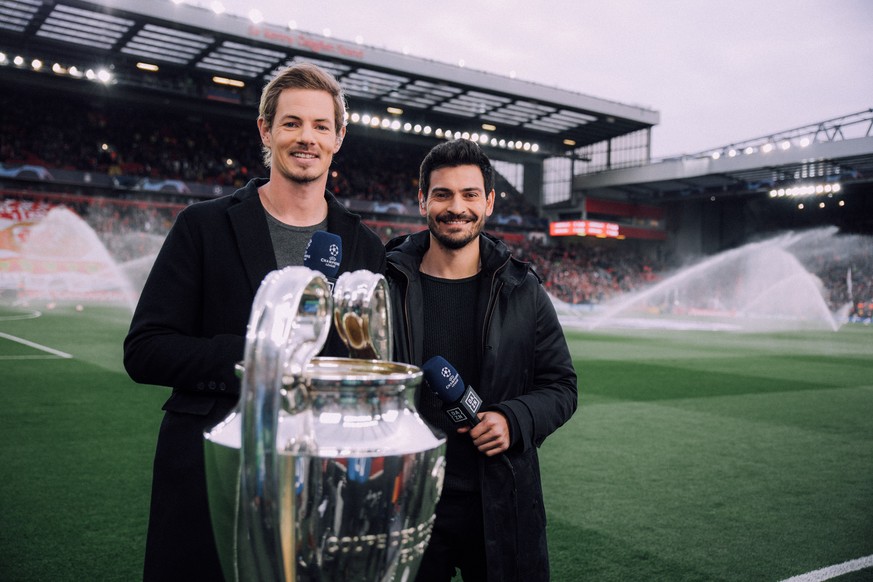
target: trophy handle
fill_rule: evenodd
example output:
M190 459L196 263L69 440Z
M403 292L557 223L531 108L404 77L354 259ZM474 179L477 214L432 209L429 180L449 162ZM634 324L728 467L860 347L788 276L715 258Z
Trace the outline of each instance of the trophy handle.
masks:
M247 331L240 401L241 429L240 464L240 510L237 528L237 574L240 580L273 581L294 580L294 555L283 557L282 513L290 510L293 516L293 492L282 492L279 487L277 439L279 412L283 395L292 412L300 412L306 407L302 384L291 387L292 393L286 393L282 380L288 375L299 377L310 360L323 346L330 328L331 297L327 280L322 274L304 267L288 267L268 274L263 281L254 300ZM313 443L312 435L299 435L291 448L306 449ZM302 422L303 431L312 425Z
M334 303L334 324L340 337L348 349L352 358L388 360L392 358L393 338L388 286L384 276L365 270L343 273L336 282L333 295Z

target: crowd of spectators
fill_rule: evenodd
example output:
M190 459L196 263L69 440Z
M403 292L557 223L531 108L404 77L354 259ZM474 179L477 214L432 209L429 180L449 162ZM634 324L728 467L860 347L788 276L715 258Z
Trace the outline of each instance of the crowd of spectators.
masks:
M243 186L251 177L267 175L261 160L261 145L254 119L202 107L197 109L169 108L143 102L124 103L110 99L71 95L59 100L53 93L12 87L0 94L0 161L6 165L27 164L116 175L182 180L195 183ZM633 245L601 241L590 244L558 244L523 236L529 219L538 213L525 198L498 174L497 181L498 202L488 228L500 232L508 227L515 236L506 238L518 256L533 263L550 293L568 303L597 304L655 282L672 266ZM418 186L418 167L430 144L414 145L389 138L376 140L374 133L362 138L353 128L334 162L328 187L339 198L412 207L413 216L368 217L384 240L425 227L414 211ZM182 204L76 197L67 200L112 247L122 234L136 232L161 236L169 229ZM873 310L873 260L868 252L866 258L848 263L840 257L822 258L810 268L824 281L833 308L851 299L859 315ZM109 249L121 260L131 260L138 249L126 245Z
M620 294L636 290L655 281L660 273L665 270L664 262L626 246L620 246L606 243L617 241L599 241L595 244L565 246L545 243L536 239L528 239L513 245L516 256L532 263L542 278L548 291L557 298L568 303L600 304Z

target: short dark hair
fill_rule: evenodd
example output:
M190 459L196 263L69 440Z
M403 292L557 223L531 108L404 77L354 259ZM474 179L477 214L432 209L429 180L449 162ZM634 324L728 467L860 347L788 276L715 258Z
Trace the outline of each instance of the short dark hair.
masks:
M475 142L465 139L457 139L449 141L442 142L431 149L422 162L420 168L419 187L426 199L430 184L430 177L432 172L443 167L453 167L465 165L474 165L479 167L483 177L486 197L494 190L494 170L488 157Z
M334 104L335 130L338 136L345 124L346 104L345 94L340 84L332 74L316 65L308 62L298 62L280 71L263 89L259 106L259 117L263 119L268 127L272 127L279 97L284 89L303 89L325 91L332 97ZM265 166L269 167L271 163L271 150L263 145L263 157Z

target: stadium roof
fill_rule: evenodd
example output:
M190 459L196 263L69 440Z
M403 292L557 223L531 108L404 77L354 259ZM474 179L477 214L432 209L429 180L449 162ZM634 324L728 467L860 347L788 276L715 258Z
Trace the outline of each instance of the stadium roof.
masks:
M662 160L649 164L575 176L574 189L594 197L624 197L637 200L679 200L730 192L735 193L776 192L811 185L839 184L844 187L851 184L873 184L873 108L868 110L728 145L701 153Z
M443 127L458 132L489 132L492 137L536 143L542 155L571 154L573 149L653 127L659 120L658 112L555 88L281 27L166 0L107 0L101 3L76 0L4 0L0 6L0 50L25 51L24 66L34 58L68 59L59 65L66 70L78 59L89 59L113 67L114 80L120 85L134 85L150 73L135 69L139 61L192 75L219 76L232 83L241 82L248 89L224 85L224 98L230 100L257 95L265 82L279 69L298 60L314 61L336 74L347 93L351 109L360 109L374 116L400 116L409 123Z

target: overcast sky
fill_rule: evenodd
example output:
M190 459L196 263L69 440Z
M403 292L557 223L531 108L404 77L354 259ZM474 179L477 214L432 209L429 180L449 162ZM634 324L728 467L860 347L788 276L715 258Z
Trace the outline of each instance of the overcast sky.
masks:
M521 79L658 111L662 119L653 131L653 157L697 152L873 108L873 2L862 0L560 0L446 0L434 1L360 0L221 0L228 12L245 16L251 8L259 9L268 23L285 25L292 20L298 29L341 39L449 63L498 74L514 74ZM190 0L192 4L209 5L212 0Z

